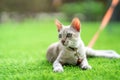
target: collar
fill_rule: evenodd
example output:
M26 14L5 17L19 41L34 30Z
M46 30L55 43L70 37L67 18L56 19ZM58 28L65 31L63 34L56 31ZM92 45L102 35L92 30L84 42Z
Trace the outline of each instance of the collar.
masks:
M74 56L75 56L79 59L77 59L77 64L75 65L80 65L83 60L84 59L80 59L79 54L77 51L77 48L69 47L68 48L68 49L76 52Z
M77 51L77 48L69 47L68 48L73 51Z

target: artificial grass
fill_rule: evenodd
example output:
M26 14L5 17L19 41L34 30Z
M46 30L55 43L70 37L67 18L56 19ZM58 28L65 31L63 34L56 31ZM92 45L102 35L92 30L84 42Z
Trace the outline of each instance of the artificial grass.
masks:
M58 39L57 34L57 30L53 20L49 21L41 21L29 20L24 21L26 22L15 23L17 22L4 23L0 24L0 80L119 80L120 78L119 73L120 75L120 59L96 58L98 57L92 58L88 58L88 60L89 64L94 68L90 70L81 70L79 67L70 65L64 66L64 72L62 73L54 73L52 70L52 64L47 61L46 58L46 51L48 46L52 43L57 41ZM119 42L120 36L119 38L120 32L120 23L112 23L108 25L108 26L101 34L94 47L96 49L111 49L116 50L119 54L120 52L120 46ZM95 22L85 22L87 23L82 23L82 25L81 36L86 46L98 28L99 24L100 23ZM69 22L68 22L64 22L62 23L69 24Z

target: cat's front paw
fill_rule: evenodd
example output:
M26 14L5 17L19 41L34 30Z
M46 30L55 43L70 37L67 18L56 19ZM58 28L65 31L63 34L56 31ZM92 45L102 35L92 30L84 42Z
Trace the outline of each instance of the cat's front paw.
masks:
M52 70L55 72L63 72L64 71L62 67L56 67Z
M89 65L82 65L81 68L84 70L91 69L93 68Z

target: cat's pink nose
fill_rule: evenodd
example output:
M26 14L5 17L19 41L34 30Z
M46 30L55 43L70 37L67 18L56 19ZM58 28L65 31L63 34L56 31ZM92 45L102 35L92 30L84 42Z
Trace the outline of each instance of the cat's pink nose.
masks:
M65 42L65 40L61 40L62 44L66 43Z

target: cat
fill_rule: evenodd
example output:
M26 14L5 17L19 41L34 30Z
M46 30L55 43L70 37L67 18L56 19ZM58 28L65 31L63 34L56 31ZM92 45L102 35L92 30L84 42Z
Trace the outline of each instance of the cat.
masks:
M120 55L115 52L116 51L110 50L93 50L92 48L86 47L85 46L80 36L81 26L81 24L79 18L75 17L75 19L74 17L71 23L72 24L68 26L64 26L60 21L56 19L55 22L56 26L57 26L59 41L50 45L47 50L47 52L46 56L48 61L52 63L53 63L53 71L56 72L62 72L64 71L63 66L64 64L68 64L77 65L82 69L84 70L88 69L92 69L92 68L89 64L87 60L87 56L96 56L101 57L116 58L120 58Z

